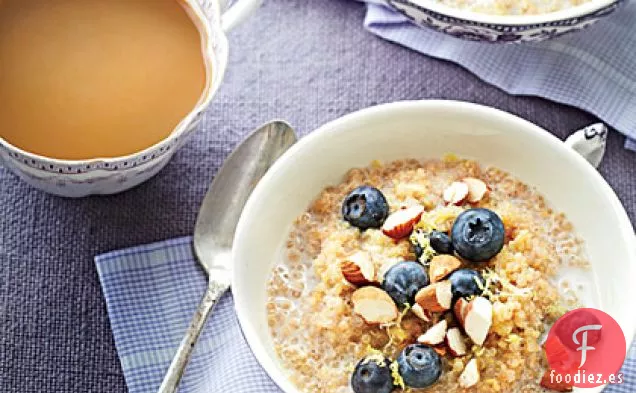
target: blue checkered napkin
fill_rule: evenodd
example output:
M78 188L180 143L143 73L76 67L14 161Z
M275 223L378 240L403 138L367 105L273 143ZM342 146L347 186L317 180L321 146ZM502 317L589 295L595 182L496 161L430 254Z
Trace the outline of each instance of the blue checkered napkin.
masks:
M191 249L191 237L185 237L108 253L95 258L106 301L115 342L127 385L130 393L155 393L159 386L177 348L185 333L197 306L207 286L206 277L195 261ZM280 391L268 377L256 361L243 338L234 312L231 294L226 294L215 309L198 342L181 384L180 393L279 393Z
M430 56L458 63L482 79L512 94L537 96L576 107L592 113L630 138L626 143L627 148L636 150L636 59L636 1L628 2L613 14L603 19L586 30L543 42L505 45L471 42L419 27L411 23L401 14L384 5L381 0L360 0L368 2L368 10L364 24L369 31L383 38Z
M207 283L203 272L198 266L191 252L191 238L185 237L108 253L95 258L106 301L116 345L127 384L130 393L155 393L187 328L197 305L206 288ZM227 294L221 301L210 318L201 336L182 382L180 392L197 393L280 393L255 360L243 338L234 313L231 295ZM626 384L609 387L607 393L636 393L636 345L623 368Z

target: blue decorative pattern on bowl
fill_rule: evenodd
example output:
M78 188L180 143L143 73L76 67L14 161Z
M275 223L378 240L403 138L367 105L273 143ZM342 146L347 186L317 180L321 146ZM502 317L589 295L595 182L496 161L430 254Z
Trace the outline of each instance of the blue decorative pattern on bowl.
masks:
M409 0L387 0L388 4L411 20L416 25L432 28L438 31L460 38L469 40L493 43L513 43L541 41L586 28L616 10L626 0L618 0L603 7L581 15L541 23L521 24L485 23L443 14L426 8Z

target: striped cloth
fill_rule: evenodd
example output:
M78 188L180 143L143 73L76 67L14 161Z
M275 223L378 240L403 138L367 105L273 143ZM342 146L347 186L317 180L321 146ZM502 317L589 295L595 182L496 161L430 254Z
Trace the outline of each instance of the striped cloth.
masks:
M498 87L511 94L537 96L576 107L591 113L627 136L626 147L636 151L636 67L636 1L629 1L616 12L583 31L543 42L505 45L472 42L456 38L414 25L401 14L384 5L382 0L361 0L367 2L368 10L364 24L366 29L383 38L430 56L458 63L481 79Z
M184 237L108 253L95 257L97 268L102 285L115 342L128 388L130 393L154 393L158 388L174 354L187 329L191 318L207 284L205 276L194 259L191 249L191 237ZM180 393L280 393L278 389L259 366L244 340L234 313L231 295L226 294L210 318L200 338L181 384ZM636 391L636 347L634 347L621 372L625 374L625 384L610 386L606 393L632 393Z

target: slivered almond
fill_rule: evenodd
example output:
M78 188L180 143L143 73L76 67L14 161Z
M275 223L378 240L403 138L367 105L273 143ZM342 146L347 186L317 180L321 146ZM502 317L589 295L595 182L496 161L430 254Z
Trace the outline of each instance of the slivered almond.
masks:
M361 286L370 284L376 281L376 271L375 266L371 258L370 254L364 251L358 251L345 259L340 265L341 271L345 279L350 283L356 286Z
M417 205L398 210L388 216L382 227L382 232L386 235L396 240L401 239L410 235L414 227L419 221L424 211L424 207Z
M476 297L468 303L465 309L463 318L464 322L463 326L466 333L474 343L481 346L485 341L492 324L493 312L492 303L487 299L483 297Z
M446 347L442 346L434 346L433 349L440 357L444 357L446 355L447 351Z
M417 317L426 322L430 322L430 316L428 312L422 308L419 304L415 303L411 308L411 310Z
M540 382L540 386L547 389L558 392L573 392L573 386L565 383L566 382L559 383L553 380L550 370L547 370L544 374Z
M443 197L444 201L448 204L459 205L467 199L469 191L467 183L462 182L454 182L443 191Z
M468 188L468 192L467 201L471 203L475 203L481 201L486 194L489 190L485 182L476 178L469 177L462 179L462 182L466 184Z
M419 290L415 297L415 301L425 310L432 312L439 312L448 310L451 306L452 295L451 288L451 283L448 281L442 281L430 285Z
M369 286L357 289L352 295L352 301L354 308L354 312L362 317L368 324L381 324L391 322L398 318L398 310L394 302L390 296L380 288Z
M440 281L456 270L462 265L461 261L457 258L451 255L444 254L433 257L429 265L429 273L430 281L433 283Z
M453 309L455 317L462 327L463 327L464 323L465 311L468 305L468 302L463 298L459 298L456 302Z
M467 352L467 348L464 342L463 337L459 328L452 328L447 331L446 338L446 343L449 350L453 356L464 356Z
M478 369L477 360L473 358L469 361L460 375L458 381L460 387L465 388L469 388L475 385L479 382L480 378L479 370Z
M430 328L422 335L418 337L417 341L420 343L427 344L433 346L443 343L446 335L447 329L447 320L442 320Z

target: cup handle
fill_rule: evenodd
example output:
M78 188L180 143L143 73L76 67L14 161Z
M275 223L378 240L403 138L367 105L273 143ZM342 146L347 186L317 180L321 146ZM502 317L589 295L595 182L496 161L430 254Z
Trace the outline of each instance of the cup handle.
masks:
M255 10L261 6L263 0L237 0L228 8L223 10L221 18L221 25L224 32L228 32L237 26L250 16ZM223 7L227 0L221 0L221 4L222 9L226 7Z
M596 168L599 166L605 153L606 147L606 142L608 130L606 125L602 123L596 123L575 132L565 140L565 144L574 150L582 156L592 165Z

